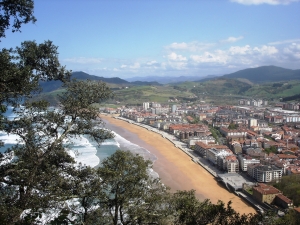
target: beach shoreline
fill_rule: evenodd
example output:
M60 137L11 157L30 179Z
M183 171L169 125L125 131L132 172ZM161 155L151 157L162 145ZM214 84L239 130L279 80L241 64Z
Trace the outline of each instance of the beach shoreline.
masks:
M154 171L158 174L161 180L166 186L170 187L172 192L179 190L189 190L194 189L197 197L200 200L208 199L215 204L220 200L226 203L230 201L232 202L232 207L238 212L242 214L256 213L255 209L245 202L239 197L225 189L222 185L215 180L213 176L202 167L193 161L186 153L179 149L171 142L160 134L151 131L126 121L115 118L110 115L101 114L100 118L106 123L105 127L114 131L126 139L146 149L153 154L157 158L153 166Z

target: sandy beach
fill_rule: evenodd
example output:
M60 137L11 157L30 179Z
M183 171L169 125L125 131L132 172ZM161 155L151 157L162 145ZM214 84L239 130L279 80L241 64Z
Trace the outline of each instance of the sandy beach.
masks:
M232 204L232 207L238 212L242 214L256 213L254 209L240 198L232 193L231 193L216 181L212 175L199 165L192 161L191 158L179 149L175 147L172 143L155 132L149 131L146 129L112 117L108 115L99 115L106 123L105 127L114 131L133 143L145 148L157 157L157 159L154 164L153 168L159 175L163 183L171 188L171 191L175 192L177 190L189 190L194 189L199 200L210 199L212 203L217 203L218 199L226 203L231 200Z

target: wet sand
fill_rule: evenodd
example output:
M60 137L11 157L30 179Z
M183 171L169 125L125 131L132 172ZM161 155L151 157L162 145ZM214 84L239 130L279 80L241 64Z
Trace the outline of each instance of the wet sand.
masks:
M114 131L128 140L148 150L158 158L154 163L153 168L159 175L162 181L165 185L170 187L172 192L179 190L189 190L193 189L196 191L196 195L200 200L209 199L213 203L217 203L219 199L225 203L232 201L232 207L238 212L242 214L256 213L254 209L235 194L231 193L214 179L214 177L203 168L191 160L192 159L179 149L175 147L172 143L155 132L149 131L146 129L112 117L113 116L101 115L100 116L106 124L105 127Z

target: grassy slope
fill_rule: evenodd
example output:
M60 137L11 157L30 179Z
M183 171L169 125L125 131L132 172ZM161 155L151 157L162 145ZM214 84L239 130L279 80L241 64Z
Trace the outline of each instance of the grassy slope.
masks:
M219 104L235 104L239 98L266 98L264 99L280 98L300 94L300 81L295 81L271 83L256 85L251 84L248 80L226 79L217 79L204 82L186 82L161 86L134 86L126 88L121 86L108 84L111 89L112 87L116 97L108 103L115 103L117 100L121 104L140 104L143 102L156 102L167 103L169 99L173 98L182 99L186 102L192 101L195 95L198 96L197 99L210 103ZM61 88L57 90L40 96L47 98L52 104L58 101L56 95L64 92Z
M171 86L138 86L134 87L130 87L126 89L115 91L115 100L120 102L124 102L132 104L139 102L139 103L148 101L150 102L154 101L155 102L167 103L170 98L174 97L176 98L189 97L191 94L187 92L183 92L176 90Z

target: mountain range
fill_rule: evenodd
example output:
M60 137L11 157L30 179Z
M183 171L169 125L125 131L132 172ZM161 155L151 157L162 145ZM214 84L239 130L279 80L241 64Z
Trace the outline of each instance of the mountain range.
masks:
M130 86L135 86L152 85L157 86L165 84L169 84L180 83L188 81L201 82L205 82L210 80L227 78L232 79L238 79L255 84L260 84L268 82L275 82L295 80L300 80L300 69L295 70L274 66L263 66L261 67L244 69L230 74L221 75L209 75L205 77L193 76L167 77L160 77L156 76L146 77L140 77L128 78L127 80L116 77L110 78L106 78L88 74L84 72L73 72L71 78L71 79L84 80L88 79L91 80L100 80L109 84L113 84L119 87ZM40 82L44 92L50 92L62 87L60 86L63 84L59 81L52 81L48 82Z
M300 78L300 69L294 70L273 66L263 66L261 67L244 69L230 74L223 75L222 77L225 78L241 78L246 79L252 82L253 83L257 83L276 82L294 80L299 80Z

